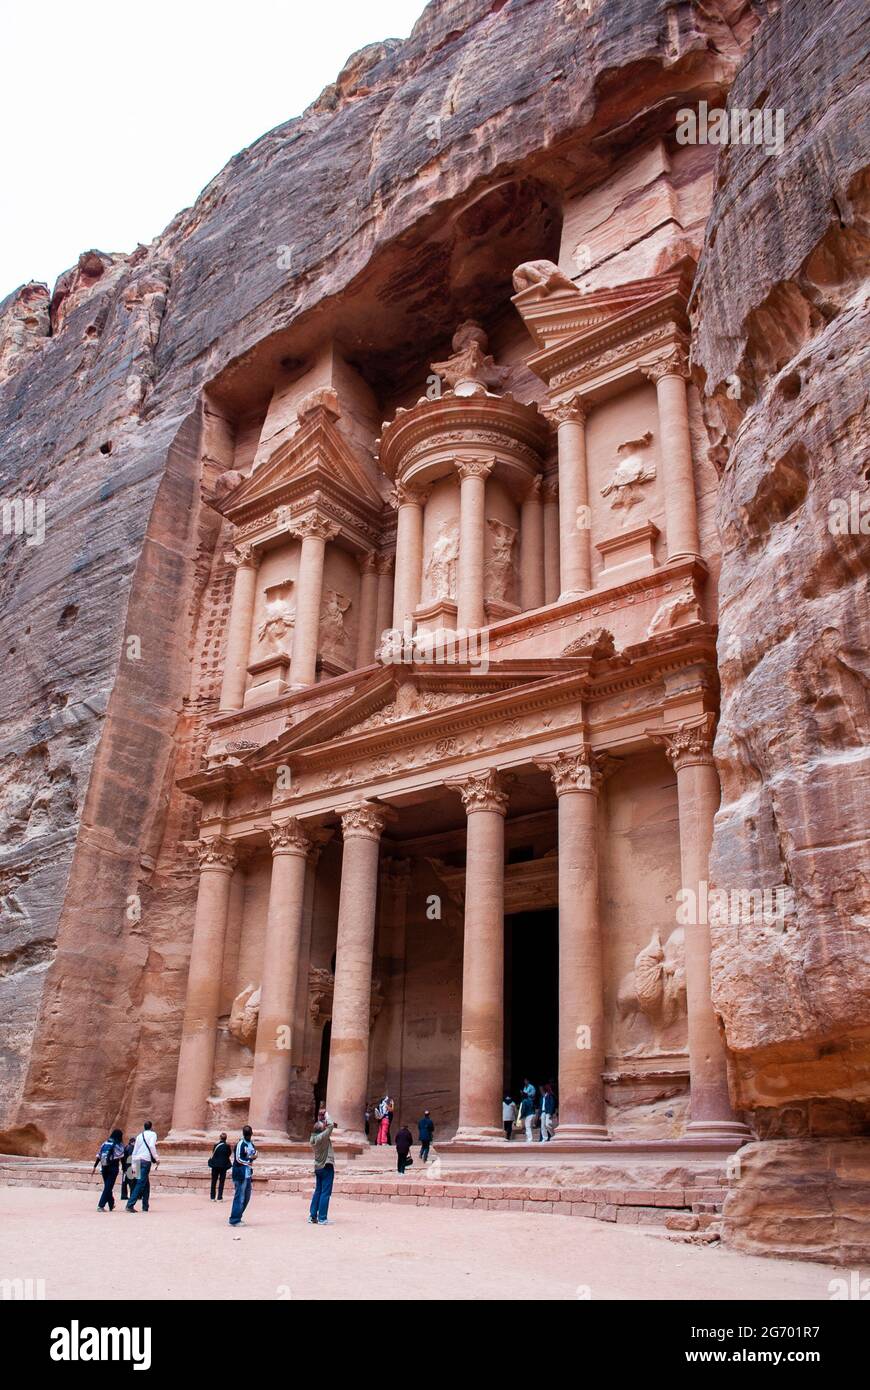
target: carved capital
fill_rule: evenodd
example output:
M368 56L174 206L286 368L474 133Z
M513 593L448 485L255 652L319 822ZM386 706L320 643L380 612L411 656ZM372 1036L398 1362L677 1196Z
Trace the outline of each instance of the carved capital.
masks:
M566 423L574 423L583 424L587 420L591 407L587 399L579 393L575 393L565 401L546 407L542 411L551 422L557 426Z
M473 774L467 778L448 781L447 785L459 791L467 814L479 811L493 811L505 816L507 812L509 799L507 793L503 790L501 781L496 770L489 769L480 773Z
M295 854L301 856L307 856L313 847L310 837L296 818L292 818L287 821L273 827L270 831L270 843L273 856L281 854Z
M375 574L379 573L378 566L379 562L379 558L374 551L368 551L359 558L359 568L363 574Z
M480 478L484 480L490 475L496 461L495 456L487 458L458 459L454 461L461 483L470 478Z
M553 503L558 501L558 475L554 474L543 478L542 483L542 495L544 503Z
M525 490L523 497L523 502L538 502L542 499L544 484L544 480L541 474L537 474L531 478Z
M682 348L675 348L665 356L641 368L644 376L655 384L665 376L677 376L687 381L690 377L687 354Z
M696 764L714 765L712 749L714 733L715 718L711 712L696 721L687 721L668 731L648 731L648 735L653 742L663 747L666 754L674 769L678 772L685 767Z
M215 869L232 871L237 863L237 855L235 845L230 841L220 837L200 841L193 850L197 855L200 871Z
M365 802L341 814L342 835L345 841L353 837L379 840L387 822L387 813L385 809L371 802Z
M538 762L538 766L549 773L553 781L557 797L569 792L587 792L596 795L605 778L616 769L617 761L608 755L595 753L587 743L575 749L557 752L552 758Z
M388 575L392 573L395 561L395 555L392 553L378 555L376 559L376 567L378 575Z
M261 559L261 553L258 548L251 544L241 544L224 553L224 560L230 566L236 569L244 567L258 569Z
M396 510L404 505L423 506L428 495L428 489L420 489L414 488L401 481L395 481L388 500L391 507Z
M337 523L319 512L312 512L293 523L290 528L292 534L303 540L308 537L315 537L324 541L330 541L336 537L340 529Z

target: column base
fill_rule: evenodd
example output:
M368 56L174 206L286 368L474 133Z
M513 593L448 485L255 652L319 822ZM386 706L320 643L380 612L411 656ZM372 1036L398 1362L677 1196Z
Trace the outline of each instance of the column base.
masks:
M159 1144L191 1144L206 1143L220 1132L216 1128L213 1132L205 1129L178 1129L172 1128L163 1139L159 1140Z
M288 1132L280 1130L261 1130L252 1125L253 1131L253 1141L256 1146L262 1144L286 1144L292 1142L301 1142L299 1141L292 1141Z
M605 1143L610 1141L610 1135L606 1125L576 1123L560 1123L556 1128L552 1142L575 1143L600 1142Z
M494 1126L460 1126L450 1142L469 1143L499 1141L503 1144L505 1140L504 1130Z
M732 1139L736 1142L746 1142L753 1138L752 1131L742 1122L735 1120L700 1120L689 1122L685 1129L685 1138L716 1139Z

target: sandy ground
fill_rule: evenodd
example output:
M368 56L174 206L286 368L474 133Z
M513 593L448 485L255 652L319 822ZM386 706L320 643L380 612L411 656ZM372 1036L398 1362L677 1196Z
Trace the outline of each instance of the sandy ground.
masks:
M307 1202L297 1194L255 1195L241 1228L228 1226L229 1202L213 1203L198 1194L161 1194L156 1184L149 1214L128 1215L119 1203L111 1216L96 1212L97 1182L93 1192L0 1186L0 1278L44 1278L46 1299L129 1298L133 1283L139 1299L446 1299L471 1300L681 1299L828 1300L828 1281L839 1272L834 1267L745 1256L716 1247L687 1247L629 1227L566 1216L470 1211L341 1200L339 1189L333 1200L330 1225L316 1228L306 1223Z

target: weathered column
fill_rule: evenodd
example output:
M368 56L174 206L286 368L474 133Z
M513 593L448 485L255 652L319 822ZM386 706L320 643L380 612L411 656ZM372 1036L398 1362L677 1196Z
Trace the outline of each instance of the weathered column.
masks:
M287 1120L292 1064L292 1038L301 942L307 860L312 842L296 819L291 820L271 830L272 870L262 972L261 999L256 1038L249 1122L260 1137L287 1139Z
M406 954L405 950L407 897L410 883L410 864L409 860L395 859L385 863L382 881L384 892L382 923L383 945L381 969L384 975L384 1010L387 1016L384 1032L384 1078L382 1094L388 1093L395 1099L397 1111L401 1112L403 1077L403 1055Z
M560 593L562 597L587 592L592 586L590 517L585 436L587 407L581 396L575 395L569 400L553 408L552 415L558 426L558 476L560 532Z
M304 897L302 938L294 1017L293 1040L291 1052L293 1065L302 1065L304 1061L305 1034L308 1020L309 1004L309 977L314 903L317 880L317 867L323 846L323 842L313 844L308 854ZM331 836L331 832L318 832L318 837Z
M389 630L392 624L393 602L393 574L394 558L392 554L378 556L377 562L378 584L378 594L375 650L379 650L385 632Z
M538 474L531 481L522 503L520 549L520 583L521 605L523 611L543 607L545 600L544 527L542 500L542 477Z
M500 1121L504 1063L504 824L509 802L495 771L489 770L452 784L459 788L467 816L467 844L464 930L458 1139L503 1138Z
M485 557L485 497L486 481L495 463L494 459L458 460L457 469L460 479L460 532L457 587L457 627L462 630L478 629L486 624L484 601Z
M252 620L256 601L257 572L260 559L260 553L252 546L240 546L225 557L235 566L235 577L225 645L223 674L220 698L220 711L242 709L246 688Z
M329 1109L339 1128L337 1137L359 1143L366 1143L363 1125L368 1081L372 968L376 910L380 838L387 818L384 809L366 801L341 816L344 843L338 920L332 1024L328 1082Z
M360 585L360 601L356 661L357 667L363 667L372 663L375 654L379 580L377 565L379 560L375 553L369 552L360 561L361 578Z
M220 838L201 841L197 848L200 873L188 975L187 991L172 1119L173 1136L205 1130L208 1099L212 1086L221 987L224 945L231 884L236 858L232 843Z
M643 370L647 378L655 383L657 392L668 561L700 555L700 549L688 409L687 386L689 372L685 354L675 350L665 358Z
M301 538L301 549L296 586L296 603L290 677L290 684L296 688L314 684L316 672L326 543L338 533L338 526L319 514L313 513L293 525L291 533Z
M544 553L544 568L545 578L544 591L546 604L557 602L560 591L560 540L559 521L558 480L554 475L544 479L542 491L543 499Z
M747 1137L750 1131L735 1118L730 1102L725 1048L712 1003L710 959L711 939L707 921L685 926L686 986L690 1075L690 1118L686 1137ZM714 817L720 801L720 785L712 753L713 715L705 715L698 722L690 721L667 733L651 733L652 740L662 745L677 774L682 887L692 891L696 904L699 900L701 883L707 881Z
M551 773L558 800L559 992L559 1068L558 1085L559 1119L556 1137L561 1141L607 1140L604 1093L605 1035L603 943L598 904L598 791L607 769L607 760L584 745L543 764Z
M424 495L410 489L404 483L396 483L390 501L397 510L397 523L393 612L393 628L403 632L406 620L413 624L413 614L420 602L422 580Z

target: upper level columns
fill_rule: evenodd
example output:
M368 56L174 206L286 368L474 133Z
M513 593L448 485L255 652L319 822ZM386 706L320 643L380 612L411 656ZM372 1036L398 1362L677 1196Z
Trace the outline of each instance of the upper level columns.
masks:
M172 1119L172 1133L202 1131L206 1128L207 1106L213 1077L225 938L232 876L237 861L232 843L220 838L200 841L198 848L200 872L187 985L187 991Z
M560 579L562 596L583 593L592 588L591 540L585 430L587 409L581 396L575 395L570 400L555 407L551 413L558 425L558 475L560 530Z
M394 558L390 554L379 556L377 562L378 587L375 649L379 651L384 633L389 630L392 624L393 592L393 585L392 581Z
M467 815L467 843L460 1071L459 1118L457 1139L501 1137L500 1106L503 1082L504 970L504 823L509 801L495 772L490 770L457 782Z
M396 551L392 627L402 632L406 621L412 622L414 613L420 602L422 578L423 540L423 509L426 495L412 490L403 483L396 483L391 501L397 509Z
M698 922L685 928L686 985L690 1074L690 1122L687 1127L688 1136L746 1138L750 1130L736 1120L730 1103L725 1047L712 1005L710 959L711 940L708 922ZM720 784L712 753L712 715L706 715L699 721L685 723L672 732L650 734L654 741L661 744L677 773L682 887L693 892L695 902L699 901L699 884L707 881L709 852L712 841L714 817L720 801Z
M297 687L312 685L315 681L323 585L323 578L326 542L338 533L338 526L315 512L294 524L292 533L302 539L296 588L296 606L290 677L291 685Z
M372 663L377 643L376 631L379 587L378 558L376 554L370 553L361 558L360 602L357 640L356 663L357 667L363 667Z
M484 627L486 620L484 601L485 556L485 507L486 481L496 461L492 459L464 459L456 463L460 480L460 532L457 589L457 627L463 631Z
M603 946L598 899L598 790L607 770L608 759L585 746L559 754L541 765L551 772L558 800L559 996L559 1140L608 1140L602 1073L605 1065L604 975Z
M531 480L523 499L521 513L520 566L520 603L523 610L537 609L545 604L544 520L542 502L542 477L537 475Z
M272 870L262 972L261 1000L256 1038L249 1121L260 1137L286 1138L292 1055L292 1033L295 1012L305 896L307 860L313 844L297 820L292 819L270 831Z
M542 489L543 511L544 549L544 600L546 604L556 603L560 592L560 538L559 521L558 478L550 476L544 479Z
M220 711L240 710L244 703L252 621L256 600L256 585L260 554L254 547L249 545L236 548L228 557L235 567L235 577L225 647L223 676L220 698Z
M386 823L386 811L373 803L365 802L340 816L344 841L338 918L331 1041L328 1080L329 1108L338 1125L337 1138L365 1144L363 1125L368 1079L372 969L376 913L380 838Z
M687 385L689 373L685 355L676 349L666 358L644 369L646 377L655 383L657 393L668 555L669 560L700 555L700 550L688 410Z

